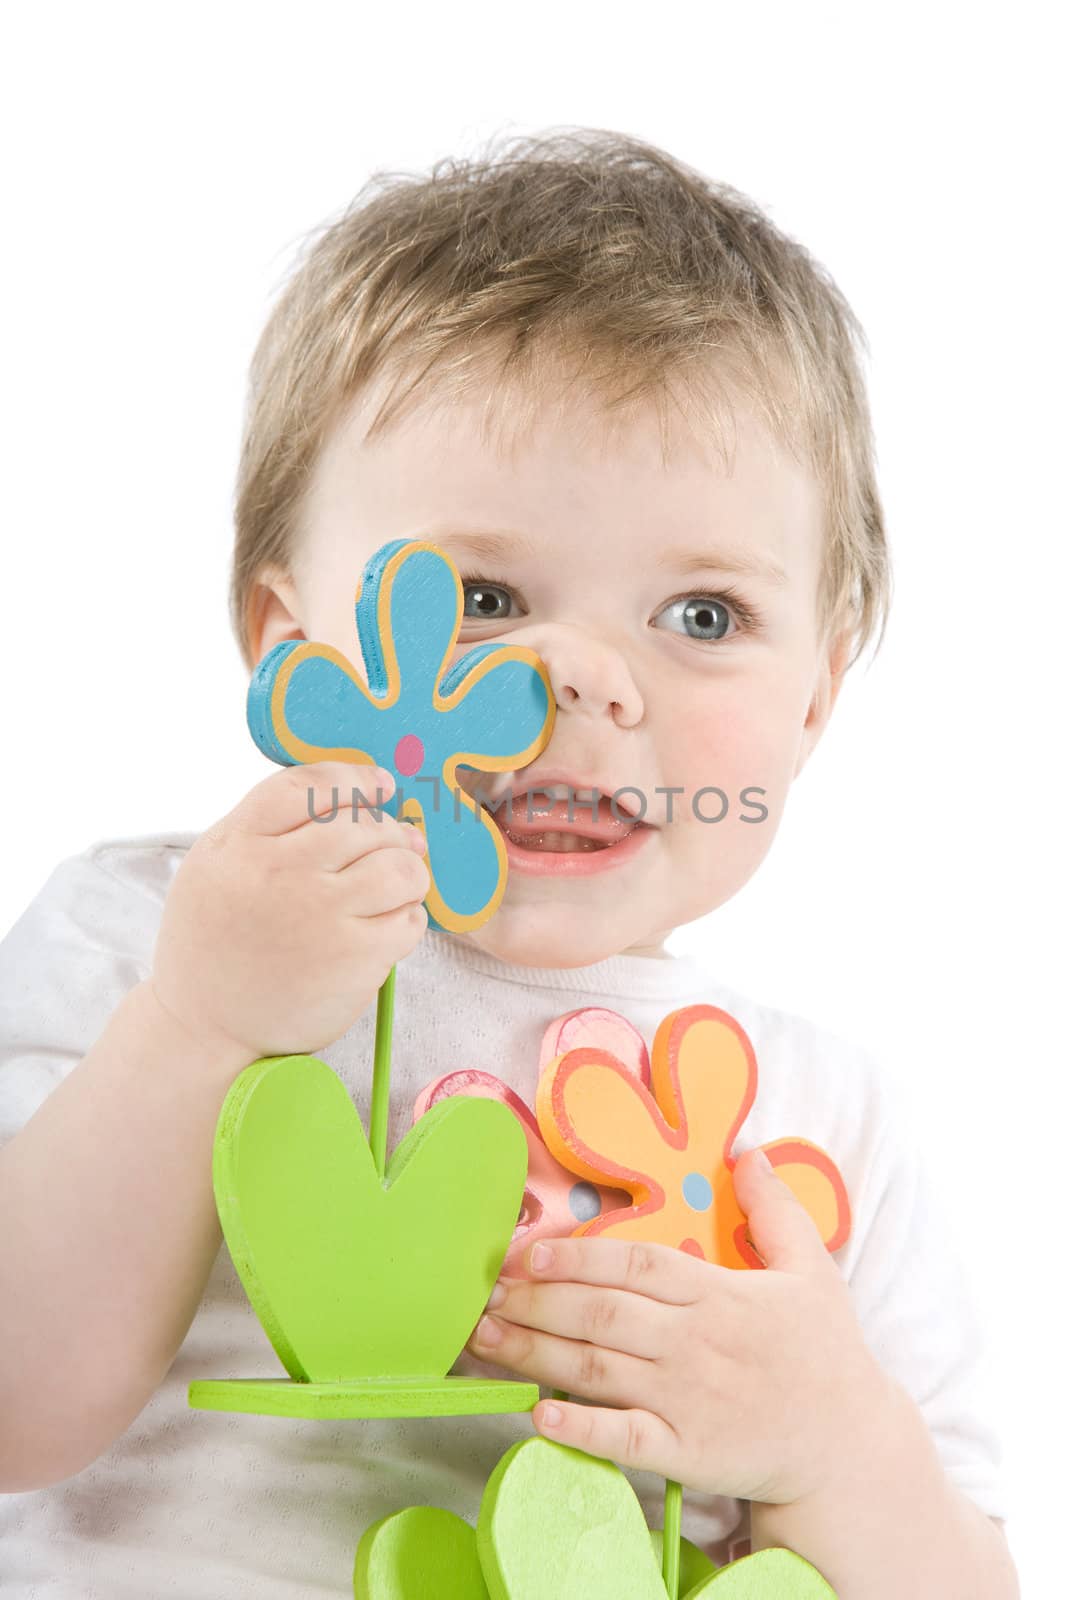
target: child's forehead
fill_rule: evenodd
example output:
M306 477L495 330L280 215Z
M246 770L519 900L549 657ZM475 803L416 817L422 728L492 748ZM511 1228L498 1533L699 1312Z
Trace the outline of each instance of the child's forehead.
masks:
M793 456L743 396L733 397L723 437L702 438L684 416L676 419L665 450L659 409L653 401L606 413L596 396L574 389L519 415L526 427L504 439L482 425L493 388L474 388L457 398L432 390L381 430L371 427L382 397L380 388L362 393L339 420L318 463L305 505L306 558L331 570L391 537L427 538L450 550L454 558L512 572L557 564L561 578L612 557L611 584L621 592L630 578L640 586L670 567L680 583L712 568L770 583L777 592L798 583L810 588L823 542L823 495L809 468Z
M719 374L680 374L655 381L617 373L600 383L559 370L535 384L489 372L469 377L460 388L446 380L426 381L406 394L398 376L379 376L344 404L324 438L314 470L321 475L379 459L392 465L417 459L422 473L476 463L479 473L533 470L549 465L553 471L618 474L621 462L629 477L704 474L722 478L736 477L739 452L762 472L773 462L793 474L815 476L805 451L799 446L788 408Z

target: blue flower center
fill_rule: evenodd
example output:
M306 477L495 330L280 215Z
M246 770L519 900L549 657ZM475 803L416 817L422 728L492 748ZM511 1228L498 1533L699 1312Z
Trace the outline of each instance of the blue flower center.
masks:
M599 1216L601 1210L600 1197L594 1185L586 1181L576 1182L571 1188L568 1196L569 1208L577 1221L583 1222Z
M687 1174L682 1183L683 1196L688 1206L696 1212L705 1212L710 1208L713 1198L713 1192L710 1182L704 1174L696 1171Z

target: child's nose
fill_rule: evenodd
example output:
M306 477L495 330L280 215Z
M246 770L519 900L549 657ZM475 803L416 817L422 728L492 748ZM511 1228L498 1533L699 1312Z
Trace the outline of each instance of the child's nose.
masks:
M561 710L597 718L609 712L618 726L630 729L640 723L645 713L643 700L624 656L617 648L584 629L570 624L548 623L515 630L508 635L508 642L523 644L537 652L545 664L557 703Z

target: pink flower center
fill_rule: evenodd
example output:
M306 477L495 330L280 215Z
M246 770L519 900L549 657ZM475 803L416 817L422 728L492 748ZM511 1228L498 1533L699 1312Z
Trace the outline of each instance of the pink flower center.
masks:
M402 776L412 776L418 772L424 760L425 753L422 741L414 734L405 734L397 743L394 753L394 766Z

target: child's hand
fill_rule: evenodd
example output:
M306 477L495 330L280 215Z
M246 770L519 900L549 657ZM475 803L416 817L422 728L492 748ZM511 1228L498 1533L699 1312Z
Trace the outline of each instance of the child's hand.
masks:
M733 1178L751 1238L768 1270L731 1270L663 1245L581 1237L534 1244L525 1259L539 1281L499 1280L505 1291L488 1318L501 1337L486 1343L484 1318L469 1345L474 1355L548 1386L600 1403L595 1406L541 1400L532 1418L543 1435L631 1468L646 1469L694 1489L767 1503L791 1503L846 1476L861 1451L881 1448L879 1431L892 1415L892 1384L865 1343L844 1281L811 1220L788 1188L750 1153L739 1160ZM551 1406L561 1414L552 1426Z
M150 982L162 1004L196 1035L216 1039L230 1053L237 1044L250 1061L261 1056L311 1052L339 1038L368 1005L393 966L413 949L428 926L423 900L431 885L421 829L369 809L395 792L392 777L365 766L325 761L281 769L253 788L235 808L198 837L176 875L165 904ZM315 815L329 818L336 789L337 813L331 820L311 820L307 792L313 787ZM353 787L366 798L352 818Z

